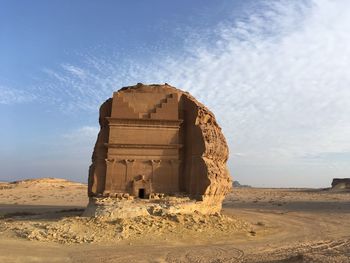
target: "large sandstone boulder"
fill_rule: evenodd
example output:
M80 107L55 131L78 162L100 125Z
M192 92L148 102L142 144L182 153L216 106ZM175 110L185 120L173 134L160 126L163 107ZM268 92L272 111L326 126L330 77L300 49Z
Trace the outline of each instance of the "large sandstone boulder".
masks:
M92 164L89 171L88 193L90 197L130 199L131 198L150 199L161 196L185 196L197 202L203 202L209 206L216 207L210 212L220 211L222 201L225 195L231 191L232 181L226 164L229 152L225 138L212 112L188 93L175 88L167 84L161 85L151 85L137 84L136 86L126 87L114 92L113 96L101 105L99 121L101 127L92 156Z
M332 182L332 189L339 189L337 190L346 189L350 189L350 178L334 178Z

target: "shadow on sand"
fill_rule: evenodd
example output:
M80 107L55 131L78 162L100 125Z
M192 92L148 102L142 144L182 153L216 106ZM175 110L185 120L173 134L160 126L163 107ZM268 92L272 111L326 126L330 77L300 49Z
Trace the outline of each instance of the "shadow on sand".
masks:
M253 201L249 201L245 202L241 201L231 201L223 203L223 209L227 208L232 209L246 209L260 211L272 211L284 213L289 212L298 212L321 213L350 213L350 201L282 201L266 201L257 200Z
M42 205L27 205L5 204L0 204L0 218L10 218L24 220L38 219L41 220L54 220L52 221L58 220L64 217L76 216L80 216L84 211L85 207L77 206L64 206Z

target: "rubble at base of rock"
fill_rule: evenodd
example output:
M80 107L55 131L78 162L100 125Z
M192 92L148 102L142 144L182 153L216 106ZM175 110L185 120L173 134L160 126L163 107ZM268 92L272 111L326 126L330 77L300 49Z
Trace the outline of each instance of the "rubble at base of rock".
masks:
M131 218L139 216L153 216L175 214L191 214L193 213L208 214L208 215L218 213L221 209L221 203L212 199L200 201L197 201L185 196L167 196L165 197L158 197L155 199L141 199L130 197L121 199L108 197L104 198L90 198L90 201L86 209L82 215L86 217L96 217L103 218L106 220L111 220L123 218Z
M159 215L139 216L132 218L125 218L113 220L105 220L104 218L70 217L54 222L36 222L24 220L15 222L11 221L5 222L0 231L12 231L18 236L29 240L42 241L49 241L61 243L72 243L119 242L123 240L130 240L146 238L148 239L153 238L160 240L164 239L179 238L179 236L190 238L196 235L207 236L213 236L217 235L221 237L227 235L228 238L235 234L239 233L247 235L252 232L252 226L248 223L241 220L231 218L218 213L211 215L203 215L199 213L194 213L190 214L171 214Z

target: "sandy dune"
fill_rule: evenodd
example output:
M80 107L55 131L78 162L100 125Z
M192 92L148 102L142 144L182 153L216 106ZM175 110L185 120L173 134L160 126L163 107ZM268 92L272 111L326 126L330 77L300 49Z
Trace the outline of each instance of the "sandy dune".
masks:
M312 189L271 189L237 188L226 199L224 203L223 216L218 215L203 217L199 215L149 218L139 218L109 223L98 220L78 217L82 212L88 201L86 194L86 185L63 180L47 179L29 180L13 183L0 183L0 262L350 262L350 192Z

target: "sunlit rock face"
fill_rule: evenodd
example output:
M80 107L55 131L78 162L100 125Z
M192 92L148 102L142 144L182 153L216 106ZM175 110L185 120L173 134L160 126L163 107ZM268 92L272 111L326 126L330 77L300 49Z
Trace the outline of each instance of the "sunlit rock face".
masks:
M113 97L109 99L101 105L99 121L101 128L94 149L89 174L88 194L91 198L142 199L150 200L176 196L188 198L193 201L198 201L211 207L210 212L220 211L223 198L231 190L232 182L226 164L228 157L228 146L213 113L189 94L167 84L163 85L150 85L139 84L135 86L125 87L113 93Z

